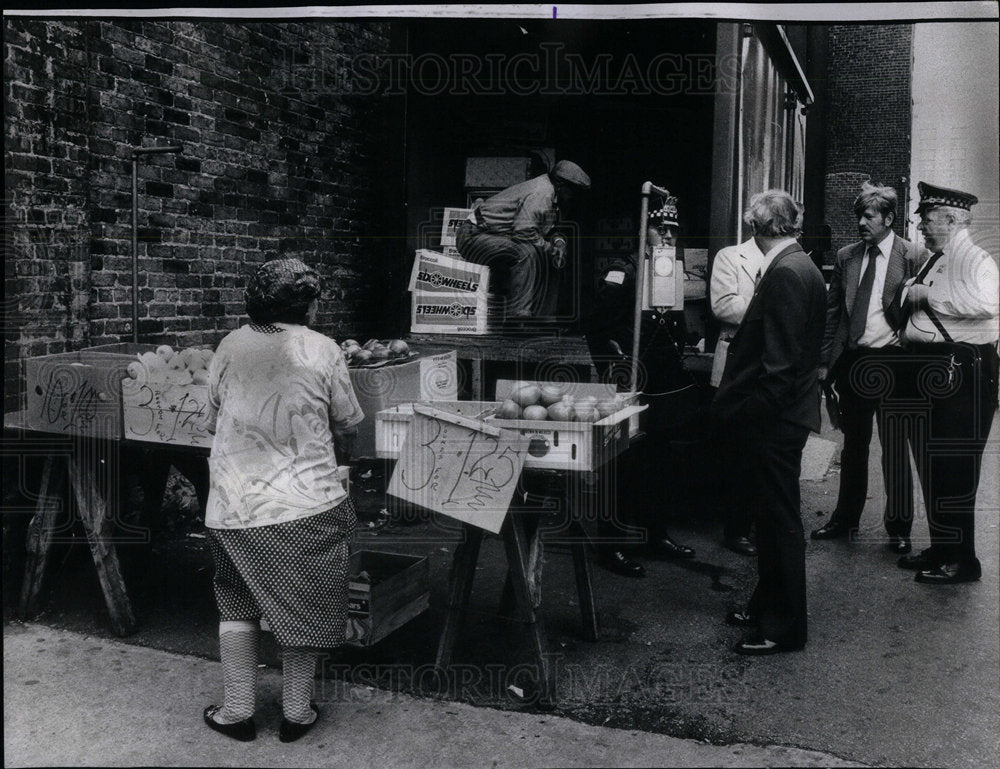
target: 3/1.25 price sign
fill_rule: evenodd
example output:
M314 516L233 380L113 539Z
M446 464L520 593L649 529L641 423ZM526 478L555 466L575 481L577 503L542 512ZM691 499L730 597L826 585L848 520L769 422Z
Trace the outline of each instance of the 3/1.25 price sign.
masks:
M414 407L414 416L387 491L396 497L497 534L502 527L521 473L529 440L514 430L498 428L479 421L417 403Z
M127 439L167 444L206 447L212 447L214 427L208 401L208 387L195 385L171 385L155 382L140 382L126 378L122 384L124 432Z

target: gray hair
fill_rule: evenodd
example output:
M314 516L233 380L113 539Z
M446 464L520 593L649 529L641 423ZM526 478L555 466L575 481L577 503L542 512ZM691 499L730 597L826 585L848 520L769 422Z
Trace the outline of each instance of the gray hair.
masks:
M744 222L753 228L753 233L765 237L795 237L801 231L802 209L786 191L778 189L772 189L753 195L743 217Z
M955 224L960 226L969 225L972 221L972 216L971 211L966 209L948 206L935 206L935 210L941 210L950 216Z

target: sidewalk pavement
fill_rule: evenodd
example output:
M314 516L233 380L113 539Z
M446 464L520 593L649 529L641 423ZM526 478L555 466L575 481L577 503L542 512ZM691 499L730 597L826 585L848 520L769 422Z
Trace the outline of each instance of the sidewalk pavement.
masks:
M239 743L209 730L202 722L202 709L220 699L222 675L219 663L31 624L11 623L4 626L4 766L72 766L347 767L358 769L373 767L547 767L706 766L729 767L770 766L862 766L823 753L784 746L714 745L650 733L591 726L555 716L480 708L336 682L316 691L321 704L321 722L299 742L284 745L277 740L281 671L262 669L257 717L258 737L253 743Z

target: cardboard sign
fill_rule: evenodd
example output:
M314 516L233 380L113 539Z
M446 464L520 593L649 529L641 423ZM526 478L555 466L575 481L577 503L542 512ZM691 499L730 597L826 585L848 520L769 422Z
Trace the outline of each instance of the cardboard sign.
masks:
M391 495L497 534L501 529L522 469L529 441L517 431L488 426L480 421L415 403L413 420L387 491Z
M122 382L122 389L125 435L127 439L158 443L202 447L211 447L214 438L212 416L209 406L209 388L204 385L174 385L153 381L142 382L126 377Z

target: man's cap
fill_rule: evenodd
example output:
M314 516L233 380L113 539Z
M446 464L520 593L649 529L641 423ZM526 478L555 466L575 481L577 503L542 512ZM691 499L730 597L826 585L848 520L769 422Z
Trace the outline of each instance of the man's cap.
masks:
M957 190L931 185L924 182L918 182L918 189L920 200L915 213L920 214L926 210L940 206L945 206L967 210L971 210L971 206L978 203L978 198L973 194Z
M550 176L582 189L589 189L591 186L591 181L588 175L576 164L567 160L560 160L555 164L550 172Z
M648 216L651 224L662 226L671 226L678 227L678 198L669 194L669 191L664 200L661 208L651 211Z

